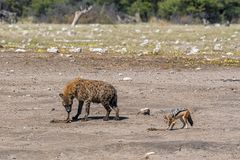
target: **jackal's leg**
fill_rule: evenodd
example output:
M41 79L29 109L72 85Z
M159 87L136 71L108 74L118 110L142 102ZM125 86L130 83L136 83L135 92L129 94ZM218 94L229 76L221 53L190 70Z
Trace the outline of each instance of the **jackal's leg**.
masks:
M72 117L73 120L77 120L82 111L82 107L84 103L83 101L79 101L77 113L74 117Z
M109 115L111 111L111 109L109 105L110 104L103 104L103 105L106 110L106 115L103 119L104 121L108 121L109 119Z
M182 129L184 128L186 124L183 117L180 118L180 119L183 124Z
M185 123L185 128L188 128L187 119L186 117L183 117L183 119Z
M117 107L112 109L116 112L116 115L115 120L119 120L119 108Z
M84 120L87 121L88 120L88 116L90 111L90 104L91 102L90 101L86 101L85 108L85 113Z
M172 130L176 122L172 122L169 128L171 129L169 130Z

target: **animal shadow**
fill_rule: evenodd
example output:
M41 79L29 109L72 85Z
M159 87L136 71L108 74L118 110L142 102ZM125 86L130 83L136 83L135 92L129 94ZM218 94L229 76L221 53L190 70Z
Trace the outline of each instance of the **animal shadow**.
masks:
M89 116L88 119L88 121L95 120L103 120L104 116ZM120 116L118 121L123 121L121 120L129 119L129 118L124 116ZM76 120L72 120L72 122L83 121L84 121L84 118L79 118ZM109 116L109 120L115 120L115 116Z

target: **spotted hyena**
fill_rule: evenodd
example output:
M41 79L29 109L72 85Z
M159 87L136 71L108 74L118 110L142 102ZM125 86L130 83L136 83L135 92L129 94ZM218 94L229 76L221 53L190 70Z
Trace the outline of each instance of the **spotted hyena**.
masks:
M101 103L104 107L106 110L106 116L102 119L106 121L109 119L109 115L111 111L111 107L116 113L116 115L115 119L119 121L119 109L117 105L117 92L115 88L112 85L102 81L93 80L89 80L80 78L76 78L68 83L64 88L64 92L59 94L59 96L63 99L62 103L66 110L68 114L67 118L67 122L71 122L70 117L70 113L72 109L73 99L75 98L79 101L77 114L73 117L71 118L76 121L81 113L83 104L85 103L85 113L84 120L86 120L87 121L90 109L90 103Z

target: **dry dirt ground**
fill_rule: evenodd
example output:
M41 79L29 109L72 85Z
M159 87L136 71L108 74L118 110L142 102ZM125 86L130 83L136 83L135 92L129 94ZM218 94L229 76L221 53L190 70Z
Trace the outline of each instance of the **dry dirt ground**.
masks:
M103 159L119 160L126 159L143 159L146 152L156 152L149 158L154 160L165 159L177 159L181 160L192 159L196 160L205 159L229 159L240 159L240 72L240 68L212 67L204 67L200 70L175 68L171 69L164 69L164 63L154 57L138 60L116 57L92 56L68 57L61 57L60 55L20 53L0 53L0 99L1 103L0 114L0 159L41 160L69 160L86 159L90 160ZM90 111L90 120L86 122L79 121L71 123L49 123L53 119L65 119L67 115L61 104L61 99L57 96L67 82L78 76L90 79L103 80L113 84L118 91L121 121L110 120L106 122L102 120L105 110L101 105L93 104ZM187 129L179 129L171 131L147 131L148 127L163 129L167 127L163 120L163 115L176 107L185 107L191 109L194 126ZM151 111L151 116L136 115L140 108L149 107ZM121 81L125 77L131 77L133 81ZM76 113L77 102L73 107L72 115ZM181 127L181 123L178 123L177 128Z

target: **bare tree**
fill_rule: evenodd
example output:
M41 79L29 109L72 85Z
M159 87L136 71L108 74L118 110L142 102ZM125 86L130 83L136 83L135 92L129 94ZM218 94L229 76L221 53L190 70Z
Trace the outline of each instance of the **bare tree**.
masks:
M92 6L89 7L83 10L81 9L80 11L76 11L75 14L73 21L71 25L73 28L75 26L81 16L89 12L92 8Z

